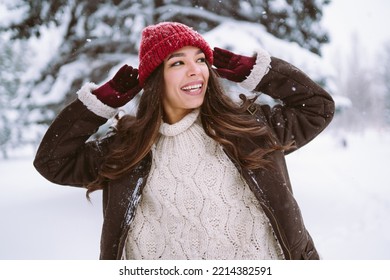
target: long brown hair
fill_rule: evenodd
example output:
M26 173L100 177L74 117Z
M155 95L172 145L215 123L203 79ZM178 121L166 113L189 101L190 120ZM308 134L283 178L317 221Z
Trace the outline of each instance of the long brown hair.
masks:
M242 167L253 169L265 168L268 163L267 155L276 150L280 150L285 148L277 145L267 127L259 122L245 110L254 101L243 97L243 104L236 104L226 95L219 82L217 75L208 63L210 73L208 86L203 104L200 109L201 122L206 134L222 145L226 152L231 157ZM142 94L136 116L126 115L119 119L114 131L115 135L115 148L110 151L106 157L96 180L87 186L87 197L92 192L105 187L108 181L119 178L124 174L130 171L149 153L159 134L159 129L164 114L161 100L163 93L163 68L161 64L146 81L143 94ZM246 143L245 147L255 147L247 151L239 147L243 147L242 143Z
M221 87L214 70L211 69L208 87L208 92L201 107L201 118L203 127L208 135L223 146L226 153L241 167L253 170L268 167L271 162L267 159L269 154L276 150L285 150L291 146L282 146L277 144L274 137L267 126L248 112L248 107L258 98L249 99L243 94L240 95L242 102L241 104L234 103Z

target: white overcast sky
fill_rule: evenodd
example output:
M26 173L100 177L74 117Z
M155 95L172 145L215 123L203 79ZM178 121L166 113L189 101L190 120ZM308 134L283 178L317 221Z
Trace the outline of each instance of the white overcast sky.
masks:
M324 9L323 26L327 29L331 36L331 42L328 47L324 47L324 55L330 54L340 50L344 51L351 47L353 33L357 37L363 48L374 57L381 48L384 42L390 42L390 0L332 0L330 4Z

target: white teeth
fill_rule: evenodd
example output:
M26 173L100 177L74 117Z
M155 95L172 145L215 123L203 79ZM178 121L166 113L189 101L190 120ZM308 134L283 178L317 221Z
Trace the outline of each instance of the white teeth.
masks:
M184 87L183 86L182 90L193 90L198 89L202 87L202 84L197 84L199 85L195 85Z

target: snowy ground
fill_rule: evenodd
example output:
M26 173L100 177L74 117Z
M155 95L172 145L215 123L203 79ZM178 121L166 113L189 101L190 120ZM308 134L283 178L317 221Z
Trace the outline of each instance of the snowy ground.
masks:
M296 196L301 205L304 218L321 254L324 259L390 259L390 220L388 216L390 212L390 190L387 175L389 171L390 145L390 134L376 132L356 135L346 135L347 147L343 147L340 136L331 131L323 134L302 149L288 156L291 177ZM75 188L56 186L49 183L38 174L32 166L32 157L0 161L0 171L2 179L0 201L0 259L98 259L100 231L102 219L100 201L100 194L93 194L92 205L86 201L84 191Z
M390 259L390 221L389 217L390 209L390 186L388 177L390 158L390 134L368 132L364 134L342 136L329 133L320 136L307 146L289 156L290 173L293 183L296 197L301 204L304 217L307 225L316 242L318 248L324 259L349 259L353 260L384 259ZM344 138L348 147L343 147L342 143Z

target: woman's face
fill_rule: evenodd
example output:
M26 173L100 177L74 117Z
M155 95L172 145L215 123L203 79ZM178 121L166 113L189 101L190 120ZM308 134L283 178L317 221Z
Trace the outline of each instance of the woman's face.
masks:
M162 100L166 120L165 121L172 124L182 119L183 117L194 109L198 108L202 105L207 87L209 76L209 71L204 53L199 48L191 46L187 46L176 51L169 55L164 61L164 92Z

